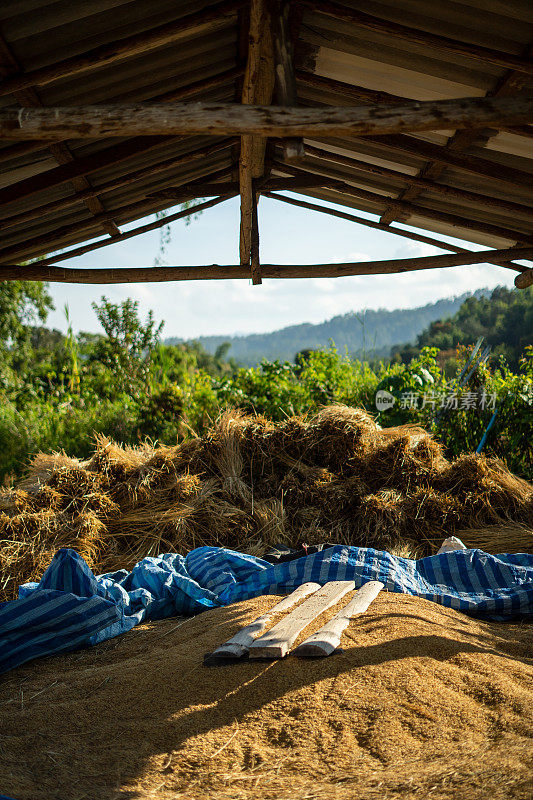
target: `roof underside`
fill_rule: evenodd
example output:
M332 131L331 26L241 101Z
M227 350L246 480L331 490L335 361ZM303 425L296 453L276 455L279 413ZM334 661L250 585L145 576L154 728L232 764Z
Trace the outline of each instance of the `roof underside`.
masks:
M297 168L329 178L337 178L373 194L360 197L331 189L303 189L298 193L374 214L386 224L402 222L421 229L496 248L532 241L533 171L532 125L513 130L439 131L389 137L306 140L306 157ZM153 192L198 180L235 180L238 174L238 144L235 139L191 136L131 139L128 158L118 150L127 139L75 140L53 144L45 142L0 142L0 263L17 263L95 238L117 236L120 226L176 203L147 197ZM291 21L298 102L300 106L357 105L356 94L386 93L400 99L435 100L533 91L533 77L468 57L439 52L424 45L370 31L294 3ZM240 103L247 42L248 14L246 8L189 32L177 41L109 64L0 97L0 108L22 106L59 106L158 101L169 92L177 99ZM213 3L182 0L5 0L0 5L0 67L4 76L25 73L179 19ZM419 0L341 0L344 6L420 30L517 55L533 54L533 4L528 0L465 0L441 3ZM490 163L520 171L525 179L519 184L446 163L446 154L474 156ZM59 166L112 149L107 165L84 171L69 180ZM267 160L274 176L291 175L283 170L281 141L270 140ZM485 196L482 202L438 190L439 185ZM400 174L396 176L369 173L363 164L380 165ZM443 160L432 161L422 144L438 145ZM421 177L438 188L409 184L409 176ZM207 148L212 152L194 160L181 157ZM339 164L327 159L327 151L346 157ZM180 90L200 81L200 90L185 93ZM71 198L60 210L52 208L54 201ZM409 204L408 209L390 203L393 198ZM26 213L25 222L7 221ZM27 220L28 210L39 210Z

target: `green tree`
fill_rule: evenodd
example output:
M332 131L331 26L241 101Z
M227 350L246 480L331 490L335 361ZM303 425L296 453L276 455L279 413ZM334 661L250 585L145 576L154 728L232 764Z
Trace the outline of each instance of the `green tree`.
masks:
M100 305L93 303L92 305L105 334L94 343L90 360L99 362L113 373L113 379L119 391L125 391L134 396L139 396L140 392L147 389L150 374L149 370L152 353L159 343L164 321L157 325L151 309L144 324L139 318L138 303L130 298L116 305L103 296Z

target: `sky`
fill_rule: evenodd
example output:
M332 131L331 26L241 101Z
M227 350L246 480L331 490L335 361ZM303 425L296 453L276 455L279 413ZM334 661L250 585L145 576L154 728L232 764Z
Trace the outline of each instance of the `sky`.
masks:
M304 322L318 323L343 313L379 308L410 308L483 287L512 286L515 272L492 265L474 265L393 275L363 276L329 279L264 280L262 285L252 286L251 281L241 280L105 285L50 284L56 310L49 314L47 325L66 330L64 307L67 302L74 329L95 332L100 329L91 303L100 301L103 294L115 304L129 297L138 301L142 319L152 308L157 321L164 320L163 337L175 336L187 339L214 334L227 335L269 331ZM259 207L261 261L265 263L297 264L356 261L435 255L445 252L433 247L316 212L298 208L267 198L262 198ZM181 220L171 225L171 238L163 263L178 266L238 263L239 200L235 198L206 211L188 225ZM79 268L153 266L159 250L159 231L151 232L62 263L62 266ZM484 249L475 245L456 242L472 250ZM369 219L377 219L371 215L358 212ZM140 225L138 221L122 230Z

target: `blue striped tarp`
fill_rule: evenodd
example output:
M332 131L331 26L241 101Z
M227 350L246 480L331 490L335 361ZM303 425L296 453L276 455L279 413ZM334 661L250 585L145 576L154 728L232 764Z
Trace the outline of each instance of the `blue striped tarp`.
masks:
M130 571L123 570L96 577L82 558L73 550L63 549L58 552L39 582L21 585L18 600L0 604L0 673L38 657L96 644L126 631L143 621L178 615L190 615L212 607L226 605L265 594L289 592L308 580L322 584L332 580L354 580L357 588L371 579L383 582L387 590L418 596L485 619L502 621L533 616L533 555L523 554L490 555L480 550L459 550L416 560L401 558L383 551L338 545L291 562L274 565L256 557L222 548L206 547L195 549L185 557L175 554L145 558Z

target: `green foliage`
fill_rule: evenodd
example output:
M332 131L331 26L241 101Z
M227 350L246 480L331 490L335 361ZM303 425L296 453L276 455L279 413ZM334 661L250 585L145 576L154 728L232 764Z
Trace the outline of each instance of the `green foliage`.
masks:
M263 360L257 367L239 367L226 359L228 348L223 341L214 355L206 353L199 342L173 345L159 343L161 325L157 326L151 313L144 323L139 318L137 304L130 300L117 306L105 299L95 308L105 333L74 335L70 324L67 335L29 324L21 337L28 345L16 372L10 365L3 371L0 387L0 478L21 473L28 458L37 451L64 449L73 456L84 457L90 453L95 431L125 443L137 444L145 437L171 444L191 435L191 430L201 435L225 407L236 407L280 420L294 414L311 414L325 404L339 403L366 408L384 427L413 423L432 431L444 444L449 457L476 450L494 412L498 410L495 424L488 435L485 452L505 459L512 470L529 478L533 472L533 347L526 346L515 368L500 354L475 371L467 386L458 387L458 376L472 348L460 346L454 350L453 369L443 369L442 352L435 346L422 348L408 362L366 363L339 352L333 344L325 348L301 350L293 363ZM394 405L378 413L375 403L377 390L387 390L395 399ZM6 345L6 361L14 355Z
M95 344L92 359L97 361L112 371L116 384L120 391L129 391L133 396L137 396L147 387L151 354L159 342L164 322L156 326L152 311L149 312L146 322L142 323L138 316L138 301L134 301L130 298L119 304L113 304L103 295L100 306L93 302L92 306L105 333L105 337L98 339Z
M461 345L472 345L481 335L491 345L493 354L505 356L508 363L513 369L517 369L524 348L531 343L533 335L533 286L525 290L516 290L498 286L490 296L473 296L466 299L455 315L448 319L434 321L417 337L417 345L393 348L393 353L406 364L424 347L435 347L444 352L453 355L456 348Z

